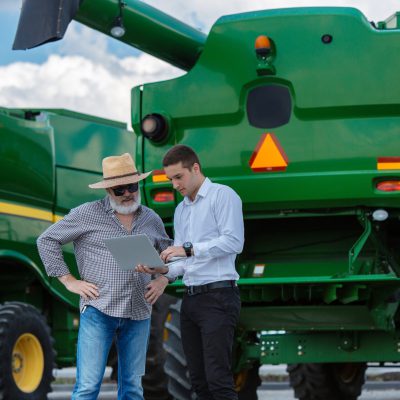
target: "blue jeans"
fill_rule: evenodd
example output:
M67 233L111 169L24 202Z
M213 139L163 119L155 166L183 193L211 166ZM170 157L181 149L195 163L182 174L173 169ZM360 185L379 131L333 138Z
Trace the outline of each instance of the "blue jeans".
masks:
M78 338L77 361L77 378L71 400L97 400L103 378L110 348L115 336L118 353L118 400L143 400L143 391L141 381L145 371L146 354L150 327L150 319L142 320L133 320L126 318L111 317L90 306L81 313Z

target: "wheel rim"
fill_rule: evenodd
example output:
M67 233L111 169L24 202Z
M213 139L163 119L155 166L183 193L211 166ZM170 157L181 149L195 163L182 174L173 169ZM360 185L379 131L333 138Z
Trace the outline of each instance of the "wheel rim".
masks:
M340 365L340 366L337 372L338 372L338 376L342 382L347 384L353 382L353 381L357 375L358 372L360 367L358 364L354 363L348 363L346 364Z
M163 333L163 341L164 343L168 341L169 335L168 329L165 327L164 326ZM172 314L170 311L167 315L165 322L166 323L170 322L172 318Z
M234 378L235 390L236 392L240 392L242 390L246 383L248 374L248 370L243 370L236 374L235 374Z
M44 358L42 346L36 336L29 333L20 335L14 346L12 353L12 372L14 380L19 390L26 393L30 393L36 390L40 383L43 375L44 367Z

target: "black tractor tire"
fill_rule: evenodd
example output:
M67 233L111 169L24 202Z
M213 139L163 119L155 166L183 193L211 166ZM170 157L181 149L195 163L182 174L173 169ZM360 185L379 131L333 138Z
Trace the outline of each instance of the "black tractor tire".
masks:
M290 385L294 389L295 397L301 400L356 400L360 395L362 391L362 387L365 382L365 372L367 367L367 363L323 363L319 364L311 363L305 364L294 364L288 365L287 370L289 374Z
M164 341L164 324L167 318L169 311L169 307L177 301L176 298L166 294L163 294L153 306L151 320L150 337L146 361L146 373L143 379L144 396L145 400L168 400L172 399L168 392L168 379L164 372L164 366L166 355L163 345Z
M164 343L164 347L166 354L166 360L164 366L164 371L168 378L168 391L174 400L193 400L198 397L192 392L191 387L192 387L186 361L181 342L180 317L181 299L169 307L169 315L165 323L166 334Z
M44 316L34 307L28 304L17 302L7 302L0 306L0 400L42 400L47 398L47 393L51 391L51 383L54 378L52 374L55 367L55 360L54 341Z
M197 399L197 395L193 392L187 365L186 359L181 342L180 315L181 299L178 302L170 306L170 313L165 324L167 332L166 340L164 342L164 347L167 356L164 368L165 372L168 377L168 390L174 400L193 400ZM237 388L239 400L258 400L257 388L261 383L259 375L259 364L255 363L251 369L241 372L235 376L235 380L240 375L241 384Z

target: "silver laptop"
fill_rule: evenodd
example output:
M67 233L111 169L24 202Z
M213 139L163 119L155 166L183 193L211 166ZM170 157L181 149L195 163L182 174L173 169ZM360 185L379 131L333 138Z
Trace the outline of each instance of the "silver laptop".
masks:
M137 235L132 235L107 239L104 240L105 245L109 250L119 266L124 270L130 270L135 268L138 264L142 264L152 268L163 267L165 266L157 251L153 246L146 234L139 234Z

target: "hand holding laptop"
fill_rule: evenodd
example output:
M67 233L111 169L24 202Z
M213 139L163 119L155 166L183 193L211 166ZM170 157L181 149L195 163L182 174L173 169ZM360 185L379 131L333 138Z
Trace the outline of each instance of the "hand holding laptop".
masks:
M160 254L160 258L166 263L174 263L176 261L186 258L186 255L182 247L183 246L171 246L166 249ZM163 267L150 267L142 264L136 265L135 271L138 272L152 274L156 273L163 274L167 274L169 271L168 264Z
M185 257L172 257L169 262L162 267L151 267L141 264L137 265L135 269L136 272L146 273L151 274L158 273L164 275L168 273L169 271L169 266L183 259L186 259L186 255Z
M167 266L163 267L150 267L140 264L136 266L135 271L138 272L152 274L157 273L161 274L165 274L168 273L169 269Z

